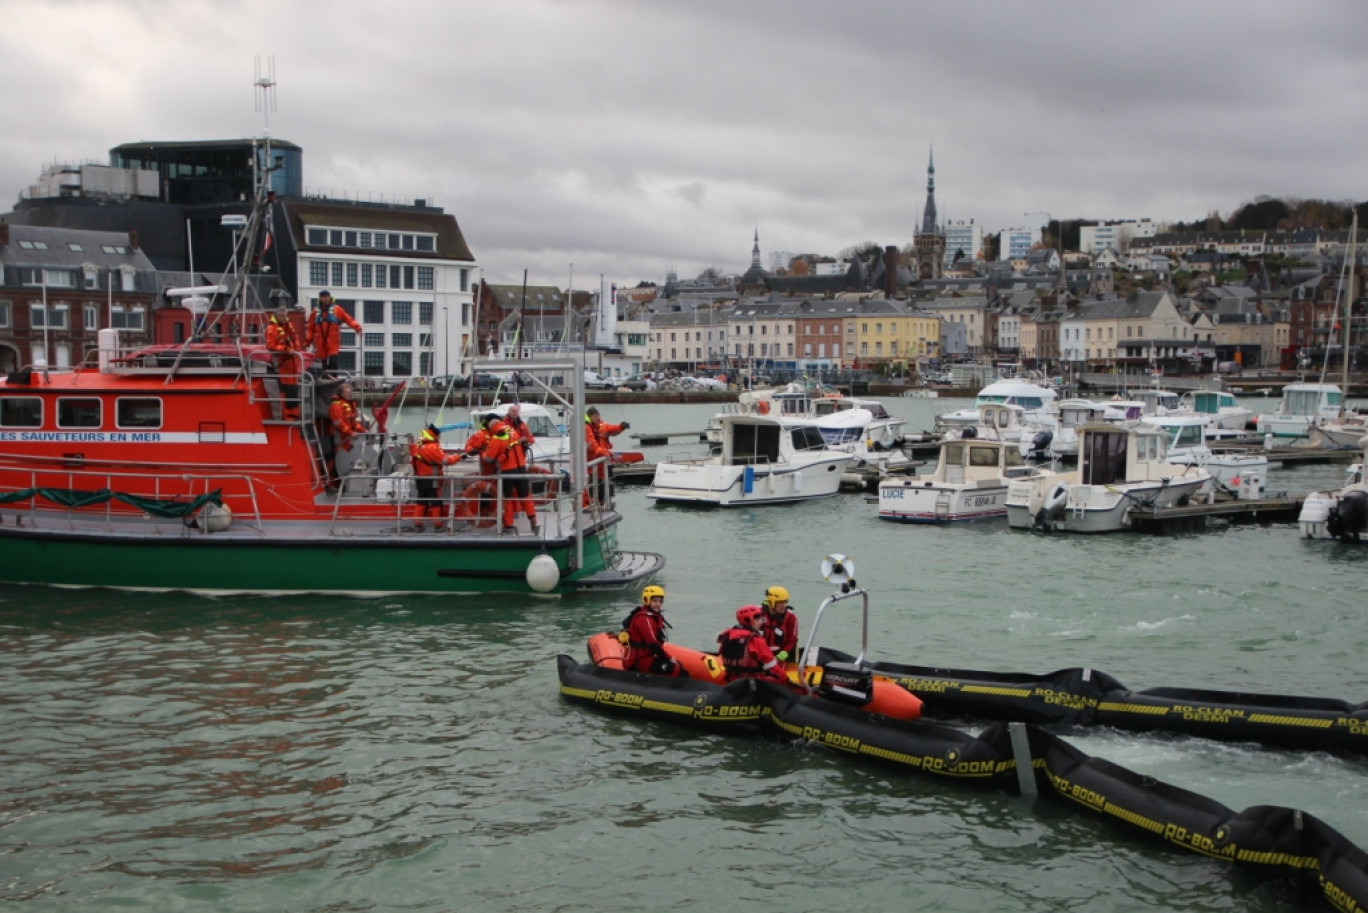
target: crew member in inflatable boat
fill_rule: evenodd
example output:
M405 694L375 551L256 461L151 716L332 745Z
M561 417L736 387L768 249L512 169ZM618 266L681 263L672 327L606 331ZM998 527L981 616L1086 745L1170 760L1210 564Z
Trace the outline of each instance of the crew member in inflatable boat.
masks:
M787 683L786 670L767 644L761 630L766 610L756 605L748 605L736 610L737 624L718 635L719 650L728 682L744 677L758 678L779 683Z
M627 640L628 649L623 668L639 672L671 676L682 676L686 674L681 665L666 653L664 646L667 639L666 631L670 626L663 616L664 589L656 585L648 585L641 592L642 603L625 618L622 624Z
M769 587L766 591L763 603L765 610L761 631L767 644L781 664L791 659L797 660L798 628L797 614L789 609L789 594L786 588L777 585Z

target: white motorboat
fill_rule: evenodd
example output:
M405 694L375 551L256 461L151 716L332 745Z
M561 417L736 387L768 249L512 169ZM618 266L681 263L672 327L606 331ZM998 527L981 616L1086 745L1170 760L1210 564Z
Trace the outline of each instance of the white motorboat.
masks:
M1212 416L1216 428L1231 431L1244 431L1253 416L1252 411L1239 403L1234 394L1221 390L1200 390L1184 393L1180 400L1183 410Z
M944 432L944 440L966 440L973 439L1003 441L1016 446L1021 456L1041 461L1049 458L1055 426L1026 421L1027 411L1022 406L1005 403L985 403L975 411L980 418L976 424L948 427Z
M1198 466L1180 466L1168 461L1165 432L1147 423L1120 425L1102 423L1085 425L1081 430L1079 464L1076 470L1064 472L1041 471L1037 476L1011 481L1005 505L1010 528L1097 533L1128 529L1132 510L1138 506L1161 508L1182 504L1211 479L1208 471Z
M1339 419L1342 394L1339 385L1324 383L1292 383L1284 387L1280 408L1274 413L1262 414L1257 417L1256 426L1259 433L1277 438L1302 438L1307 436L1312 424Z
M1022 407L1021 420L1024 424L1052 428L1058 423L1053 410L1058 397L1055 390L1022 380L999 380L984 387L977 394L974 409L948 411L937 416L934 430L942 434L979 424L982 419L980 411L984 405L999 403Z
M1355 412L1347 412L1336 419L1323 421L1309 427L1307 434L1308 440L1311 446L1318 449L1335 450L1358 450L1363 437L1368 434L1368 416Z
M814 423L767 415L732 414L720 416L721 438L719 453L704 458L668 458L658 463L646 497L659 501L718 506L776 504L829 496L839 492L843 474L855 459L851 453L830 448Z
M714 446L721 442L721 419L728 414L764 415L794 420L808 420L815 424L830 447L848 451L856 458L852 468L873 467L882 475L903 471L913 464L903 449L905 419L891 415L882 403L876 400L828 393L795 382L778 389L759 389L742 393L736 405L714 416L707 426L706 436ZM846 481L853 483L863 482L863 476L853 471Z
M1210 484L1195 493L1200 497L1213 493L1231 495L1243 500L1262 498L1266 494L1268 459L1263 453L1212 452L1208 436L1215 425L1210 414L1184 412L1161 416L1148 417L1146 421L1165 431L1168 436L1167 453L1169 462L1181 465L1199 466L1207 470L1212 476Z
M1078 452L1078 429L1087 424L1097 422L1119 422L1140 417L1140 407L1138 403L1128 404L1134 407L1128 410L1125 403L1096 401L1079 398L1072 398L1058 402L1059 416L1058 427L1054 429L1050 450L1055 458L1075 458Z
M1005 500L1010 479L1028 476L1036 469L1026 463L1015 443L998 440L963 439L942 441L936 469L930 475L882 480L879 486L878 515L881 519L901 522L935 524L1000 517L1005 514Z
M1347 542L1359 542L1361 534L1368 532L1368 482L1365 482L1364 467L1368 460L1368 437L1362 437L1359 444L1365 458L1349 467L1344 486L1336 490L1312 492L1304 499L1298 520L1299 533L1302 538L1317 539L1337 539Z

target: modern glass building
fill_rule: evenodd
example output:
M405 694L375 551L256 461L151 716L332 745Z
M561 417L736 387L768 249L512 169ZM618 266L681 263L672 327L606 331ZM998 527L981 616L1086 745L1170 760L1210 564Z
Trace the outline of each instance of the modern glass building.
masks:
M161 202L188 205L251 199L256 169L268 165L265 141L240 139L220 141L127 143L110 149L110 164L115 167L156 171L161 177ZM271 174L271 187L280 196L302 196L302 148L285 140L270 140L269 156L278 168Z

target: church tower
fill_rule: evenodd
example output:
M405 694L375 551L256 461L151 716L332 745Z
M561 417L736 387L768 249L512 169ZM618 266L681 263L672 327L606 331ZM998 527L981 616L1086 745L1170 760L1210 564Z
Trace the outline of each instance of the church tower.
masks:
M761 266L761 252L758 240L758 225L755 232L751 266L741 277L738 290L742 295L755 296L767 294L766 280L770 274Z
M929 158L928 171L927 193L920 233L916 235L915 252L917 263L916 273L918 279L941 279L946 249L946 240L938 225L936 204L934 194L934 159L932 150Z

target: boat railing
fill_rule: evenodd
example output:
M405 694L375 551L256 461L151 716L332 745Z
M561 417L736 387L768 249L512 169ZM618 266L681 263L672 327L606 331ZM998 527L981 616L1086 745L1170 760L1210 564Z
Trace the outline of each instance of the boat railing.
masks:
M562 520L574 516L577 511L586 510L596 516L615 507L612 485L604 484L600 502L592 485L587 489L572 485L567 461L553 460L550 468L538 465L522 473L501 472L489 475L476 471L449 471L436 479L440 482L435 500L439 507L439 515L429 518L448 534L480 529L503 530L502 519L507 496L503 482L507 480L525 480L540 525L560 530ZM364 470L346 474L333 498L330 535L345 535L358 518L352 509L360 498L366 502L392 505L396 527L400 528L419 499L416 476L409 472L384 473ZM607 458L600 458L589 463L591 473L607 465Z
M28 484L11 483L0 487L0 508L16 507L15 524L22 526L26 516L31 527L38 528L53 511L64 514L69 531L88 527L92 521L104 532L113 532L116 521L145 520L160 534L163 522L174 521L183 536L210 531L208 522L199 522L208 505L229 506L234 519L259 532L263 532L255 479L251 475L168 471L164 473L103 471L72 467L47 469L27 468ZM224 488L246 494L222 495Z

